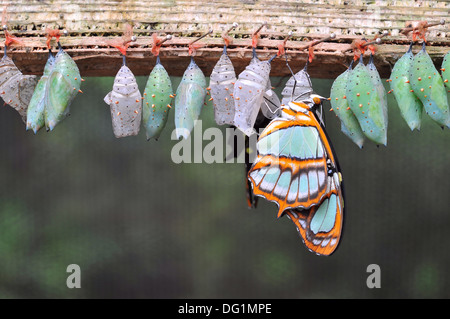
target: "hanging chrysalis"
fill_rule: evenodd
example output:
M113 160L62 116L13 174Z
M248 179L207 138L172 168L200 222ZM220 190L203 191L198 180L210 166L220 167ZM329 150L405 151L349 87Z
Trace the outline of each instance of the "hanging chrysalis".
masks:
M412 43L409 49L395 64L389 80L391 89L395 97L402 116L407 123L411 130L415 129L420 130L423 111L423 107L422 103L413 92L409 79L409 70L414 58L412 51Z
M384 85L374 63L373 53L370 56L369 62L366 66L370 74L372 83L376 91L379 98L379 104L381 108L382 112L382 117L384 121L383 125L383 129L387 132L388 126L388 112L387 93L385 89Z
M267 83L263 98L263 101L260 109L262 114L268 119L273 119L279 116L279 115L281 111L280 105L281 107L281 103L275 91L273 91L270 79Z
M309 74L308 75L307 70L308 62L304 68L289 78L281 94L282 96L281 104L286 105L292 101L300 101L308 96L313 93L313 90Z
M245 134L249 136L255 133L254 126L258 113L264 100L264 96L269 79L270 69L270 63L273 58L267 61L262 61L254 59L239 76L235 84L233 96L235 100L235 110L234 125L238 128Z
M125 33L121 40L113 40L108 42L108 44L117 48L122 53L123 59L122 66L115 77L112 91L107 94L104 99L105 103L110 105L113 130L115 137L118 138L137 135L140 129L142 106L142 98L134 75L130 69L126 66L126 51L130 43L133 39L131 26L127 25Z
M215 120L218 125L228 124L232 125L233 123L235 111L234 110L234 100L232 96L234 88L234 84L236 81L236 75L232 63L227 54L226 48L228 47L224 46L224 51L220 59L214 67L210 77L210 93L213 100Z
M186 140L190 135L195 123L199 116L206 96L206 79L202 71L197 65L191 56L191 61L182 78L176 92L175 103L175 122L177 138L184 137Z
M45 109L45 123L47 130L53 130L55 126L69 114L70 110L70 105L75 97L79 92L81 84L81 78L78 67L74 61L62 48L58 41L59 51L55 57L55 64L50 73L47 85L46 96L47 101Z
M236 81L236 74L232 63L227 53L227 48L233 39L226 34L238 25L235 22L232 27L222 35L225 43L223 53L214 67L210 77L210 92L213 103L215 120L218 125L228 124L233 125L234 116L235 112L234 107L234 101L233 96L234 84Z
M450 50L444 57L441 69L442 73L442 77L447 88L450 89L450 81L449 83L450 77Z
M159 53L159 49L163 42L171 38L169 34L164 40L160 40L156 37L156 33L153 33L153 43L152 52L157 57L156 64L149 76L144 92L143 111L143 122L146 132L147 140L153 138L157 141L167 122L168 116L171 106L173 95L172 83L167 72L160 62Z
M415 94L421 101L427 114L436 122L440 125L450 128L450 114L446 91L443 80L434 65L433 62L426 51L425 42L423 44L422 50L416 54L409 70L409 74L410 82Z
M23 75L19 69L17 68L12 59L7 56L7 47L13 44L22 44L19 40L10 34L6 29L6 7L3 14L2 21L4 26L5 40L4 54L2 59L0 61L0 88L1 96L4 102L16 110L21 116L23 121L26 122L27 109L37 82L35 75Z
M363 56L361 53L360 58L360 63L349 73L346 94L350 108L358 120L359 123L363 132L369 139L378 144L387 145L387 119L385 113L385 107L383 104L384 97L380 96L381 92L377 89L376 84L372 80L373 75L363 63Z
M212 32L212 29L210 31L189 44L189 52L191 56L191 61L188 67L185 71L176 92L175 103L175 123L177 140L181 137L188 138L201 112L207 92L206 87L206 79L202 71L195 62L192 55L195 49L199 47L198 45L194 45L194 43Z
M27 130L32 130L36 134L41 128L45 126L45 114L44 114L46 103L45 95L49 76L54 66L55 62L55 58L52 53L50 48L49 53L47 61L44 68L43 74L37 84L28 107L27 114L27 123L26 121Z
M357 119L351 110L349 106L348 100L346 96L346 92L348 77L352 68L353 60L349 67L345 72L338 76L331 87L330 98L331 105L333 110L340 120L341 122L341 131L353 141L358 147L362 148L364 143L365 138L364 134L361 129L360 125Z

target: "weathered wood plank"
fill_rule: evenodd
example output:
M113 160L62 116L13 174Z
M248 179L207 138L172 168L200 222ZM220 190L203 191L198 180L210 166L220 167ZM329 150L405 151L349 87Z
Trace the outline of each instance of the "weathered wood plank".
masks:
M8 26L12 33L22 38L25 46L11 49L9 53L24 72L31 74L41 74L47 57L45 45L45 30L47 26L64 28L70 31L70 36L61 38L61 43L78 63L83 76L114 76L121 62L118 51L105 45L103 41L106 37L120 36L125 23L132 23L138 39L128 50L128 64L136 75L148 75L155 60L151 53L151 33L171 34L175 36L173 40L167 42L161 51L161 59L171 75L181 75L188 64L188 43L195 37L212 27L215 31L212 36L201 41L207 45L196 52L196 60L205 73L209 74L222 51L223 41L219 35L235 21L240 25L231 33L235 39L229 50L229 54L239 73L251 59L251 34L261 23L268 21L268 26L262 30L258 48L259 57L264 60L276 53L278 45L288 31L293 31L293 36L286 46L291 66L295 69L303 67L307 57L307 51L303 49L310 40L325 37L333 31L339 37L332 43L323 43L317 46L315 59L309 69L312 77L333 78L343 71L351 58L351 52L345 52L353 39L364 37L370 38L386 29L392 33L378 49L376 63L383 77L389 76L391 66L406 49L408 44L407 38L399 33L408 20L424 20L435 22L449 17L450 1L361 1L313 0L300 1L286 0L279 1L261 0L200 1L196 0L98 1L87 0L81 1L55 0L49 1L14 0L2 2L8 6L9 19ZM438 65L449 48L448 25L430 28L428 36L430 55ZM278 58L273 61L271 76L283 76L288 74L284 59Z

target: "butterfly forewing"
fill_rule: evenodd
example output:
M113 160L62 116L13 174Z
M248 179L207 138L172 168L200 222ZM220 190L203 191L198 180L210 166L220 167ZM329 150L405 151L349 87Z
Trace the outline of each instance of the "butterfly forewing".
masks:
M310 111L309 115L298 112L293 120L281 119L273 120L262 133L257 143L258 155L257 159L249 173L249 177L253 184L254 193L276 203L279 208L278 216L282 216L283 210L300 207L306 209L318 204L325 195L327 188L327 160L330 152L324 145L320 126Z

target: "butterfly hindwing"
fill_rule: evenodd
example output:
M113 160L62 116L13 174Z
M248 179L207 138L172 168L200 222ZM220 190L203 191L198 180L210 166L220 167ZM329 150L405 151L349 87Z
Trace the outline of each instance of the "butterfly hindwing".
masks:
M340 173L334 173L333 177L330 181L330 190L320 205L314 206L307 210L297 209L287 210L286 214L294 223L303 241L309 250L319 255L331 255L335 250L339 243L342 231L343 223L343 214L344 206L340 183Z

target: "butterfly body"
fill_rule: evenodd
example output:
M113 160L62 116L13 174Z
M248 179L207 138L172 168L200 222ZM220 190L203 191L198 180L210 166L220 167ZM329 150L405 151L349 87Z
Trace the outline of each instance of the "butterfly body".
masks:
M322 120L317 116L311 104L307 104L299 102L290 102L287 106L282 108L280 117L272 120L259 137L257 145L257 159L248 173L248 177L252 184L254 194L277 204L278 208L277 216L281 217L285 214L294 221L303 240L309 249L321 255L329 255L335 250L339 242L342 227L343 209L342 175L332 148L322 124Z

